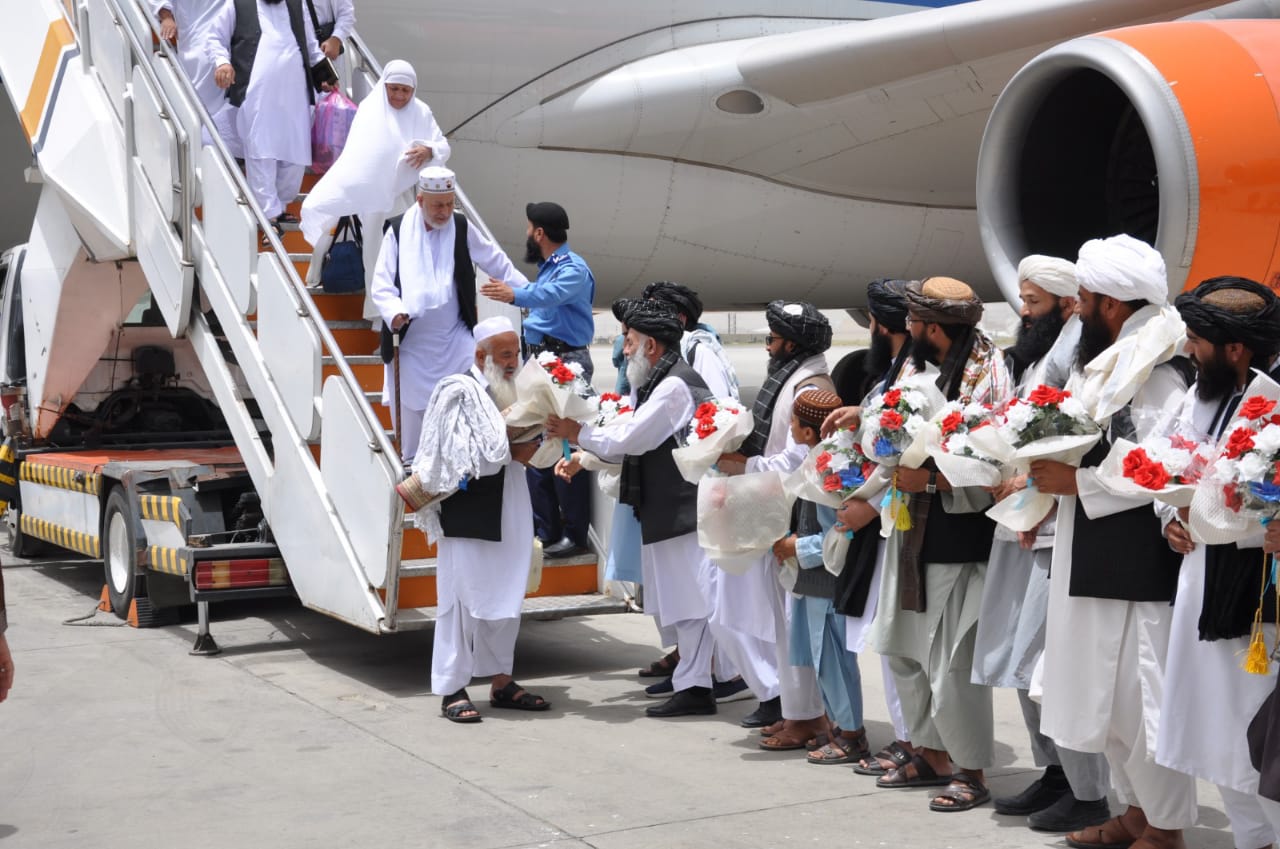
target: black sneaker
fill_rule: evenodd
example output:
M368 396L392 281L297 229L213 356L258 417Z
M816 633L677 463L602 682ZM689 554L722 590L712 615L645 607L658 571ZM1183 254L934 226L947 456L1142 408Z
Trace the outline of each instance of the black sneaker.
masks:
M1069 792L1049 807L1028 816L1028 826L1033 830L1062 833L1078 831L1092 826L1099 825L1111 818L1108 802L1106 798L1093 801L1079 801Z
M673 679L669 677L663 680L646 687L644 693L647 698L662 699L668 698L674 694Z
M762 728L782 720L780 696L760 702L756 710L746 716L740 721L740 725L745 728Z
M727 681L718 681L713 679L712 693L717 703L721 704L753 698L748 686L739 676Z
M1044 774L1020 793L1013 796L994 798L994 808L998 814L1014 816L1026 816L1054 805L1064 796L1071 797L1070 787L1060 767L1048 767Z
M691 687L677 692L664 703L648 707L645 712L648 717L663 718L691 715L709 715L717 713L717 707L709 687Z

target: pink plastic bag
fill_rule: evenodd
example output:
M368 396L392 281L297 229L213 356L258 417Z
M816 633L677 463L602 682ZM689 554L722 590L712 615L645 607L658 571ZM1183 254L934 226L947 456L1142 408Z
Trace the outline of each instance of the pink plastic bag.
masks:
M323 174L332 167L345 146L352 123L358 107L339 91L330 91L322 96L317 102L315 107L311 137L312 145L312 158L311 171L316 174Z

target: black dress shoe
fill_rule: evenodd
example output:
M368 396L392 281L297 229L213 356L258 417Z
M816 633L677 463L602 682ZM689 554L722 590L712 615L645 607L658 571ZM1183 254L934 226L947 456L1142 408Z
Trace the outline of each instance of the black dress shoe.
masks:
M557 542L549 546L544 546L544 556L552 558L565 558L574 556L585 553L586 549L578 545L566 537Z
M1060 767L1049 767L1041 778L1034 782L1020 793L1013 796L996 798L994 802L995 811L1000 815L1026 816L1054 805L1064 796L1071 796L1070 787Z
M708 715L717 713L717 706L710 688L704 687L690 687L675 693L670 699L661 704L652 706L646 709L646 716L662 718L690 715Z
M1061 833L1078 831L1095 825L1099 825L1111 818L1109 806L1106 798L1093 801L1080 801L1069 792L1049 807L1028 816L1028 826L1035 830Z
M741 727L748 728L758 728L770 725L781 720L782 716L780 702L780 696L761 702L755 711L745 716L740 722Z

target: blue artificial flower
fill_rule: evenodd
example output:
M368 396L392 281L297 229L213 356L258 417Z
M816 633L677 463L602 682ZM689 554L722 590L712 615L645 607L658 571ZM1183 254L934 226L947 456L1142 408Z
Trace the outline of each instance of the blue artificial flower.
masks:
M460 491L467 491L470 480L470 475L465 475L459 482L458 487Z
M896 452L893 445L888 438L882 436L876 439L874 446L874 453L880 457L893 456Z
M865 479L857 469L851 467L840 471L839 475L841 480L842 487L848 489L860 486L865 483Z
M1269 503L1273 503L1280 502L1280 486L1272 482L1250 482L1248 485L1251 494L1260 499Z

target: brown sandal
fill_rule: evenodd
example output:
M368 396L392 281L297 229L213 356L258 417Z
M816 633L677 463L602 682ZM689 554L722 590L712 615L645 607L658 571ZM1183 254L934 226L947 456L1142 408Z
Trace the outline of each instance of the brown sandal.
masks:
M930 801L929 809L936 812L958 812L970 810L991 800L990 790L976 777L966 773L959 772L953 775L947 787Z
M853 732L841 732L836 734L825 744L811 751L807 757L809 763L821 765L847 763L870 754L864 729L860 729Z
M919 787L948 786L953 779L953 775L939 775L922 755L914 754L906 764L892 769L876 781L876 787L891 789Z
M906 765L911 760L912 754L897 741L893 741L874 755L861 758L852 768L855 773L863 775L882 776L892 770ZM885 766L886 761L890 766Z
M1138 822L1136 816L1134 825L1140 826L1138 835L1132 833L1123 818L1130 813L1127 809L1124 815L1114 817L1097 826L1092 826L1066 835L1065 840L1067 845L1081 849L1126 849L1136 841L1146 827L1145 816Z
M637 676L643 678L663 678L671 676L679 662L680 657L678 649L669 653L660 659L651 663L648 667L637 671Z

